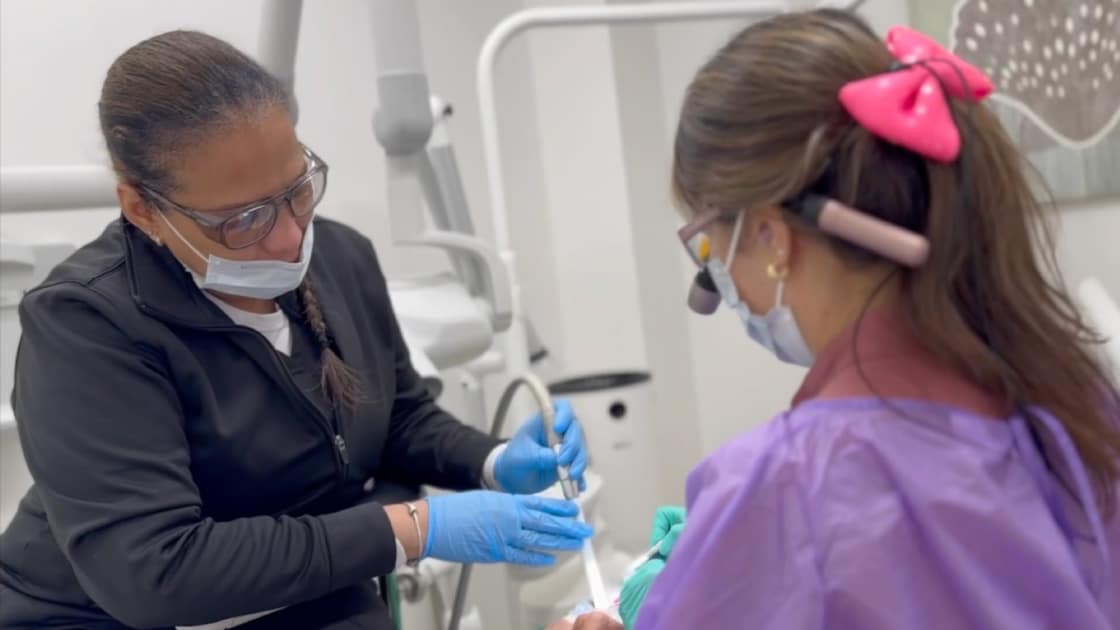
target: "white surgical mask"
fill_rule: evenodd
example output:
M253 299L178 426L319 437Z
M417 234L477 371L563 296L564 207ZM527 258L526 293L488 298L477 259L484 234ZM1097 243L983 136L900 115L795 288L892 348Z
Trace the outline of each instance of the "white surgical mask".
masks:
M206 272L203 277L193 272L200 288L226 294L255 299L274 299L297 288L305 276L310 263L314 237L314 222L309 223L304 232L299 262L289 262L278 260L231 260L211 254L206 257L184 238L162 212L157 213L174 233L192 252L206 263Z
M776 292L775 305L764 315L752 313L748 305L740 299L737 289L729 270L737 249L744 213L740 213L736 221L729 248L728 261L726 265L716 257L710 258L706 267L722 299L740 318L749 336L784 362L807 367L813 363L814 358L804 339L791 309L782 302L785 284L784 280L779 281Z

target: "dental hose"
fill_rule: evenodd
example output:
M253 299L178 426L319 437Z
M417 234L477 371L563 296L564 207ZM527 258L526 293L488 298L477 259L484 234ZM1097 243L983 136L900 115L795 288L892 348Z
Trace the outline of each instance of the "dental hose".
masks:
M520 386L528 387L540 408L545 431L551 448L559 454L560 440L554 430L554 408L547 387L533 374L526 374L513 380L505 389L500 398L490 430L490 436L496 438L500 436L513 398ZM581 555L593 602L596 608L605 608L609 603L603 583L600 569L590 538L584 540ZM473 564L462 564L448 625L448 630L458 630L466 601ZM578 497L579 491L576 482L570 478L568 467L558 465L558 474L565 499L573 501ZM577 516L577 520L584 521L582 508Z

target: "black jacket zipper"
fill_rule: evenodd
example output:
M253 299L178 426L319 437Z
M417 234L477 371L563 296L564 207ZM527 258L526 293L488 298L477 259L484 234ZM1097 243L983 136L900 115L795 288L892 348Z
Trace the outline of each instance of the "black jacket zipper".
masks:
M283 376L283 384L290 394L294 393L305 409L316 418L328 441L332 446L337 477L341 480L345 480L350 460L345 439L342 434L340 422L338 426L322 413L298 386L279 356L277 351L263 335L251 328L240 326L200 326L177 318L161 311L156 311L141 302L140 308L149 314L186 328L216 332L245 333L249 334L265 345L274 365Z

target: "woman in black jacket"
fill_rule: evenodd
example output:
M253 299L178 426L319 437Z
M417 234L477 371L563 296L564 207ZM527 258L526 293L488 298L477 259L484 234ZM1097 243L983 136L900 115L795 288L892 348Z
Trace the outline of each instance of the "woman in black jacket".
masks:
M462 424L436 406L412 368L371 242L351 229L313 215L326 187L327 164L296 139L288 96L278 81L231 45L200 33L175 31L142 42L121 55L108 71L99 105L101 126L117 176L122 218L60 265L21 304L22 332L13 399L24 455L35 482L0 541L0 627L148 628L196 625L281 609L247 622L244 628L392 627L373 579L425 555L458 562L550 563L554 551L577 549L590 530L575 520L574 504L530 496L556 482L556 464L569 465L578 479L586 462L580 429L567 406L559 404L556 429L564 438L558 456L549 449L539 417L528 421L506 445ZM415 496L421 483L472 491L409 502L391 498Z

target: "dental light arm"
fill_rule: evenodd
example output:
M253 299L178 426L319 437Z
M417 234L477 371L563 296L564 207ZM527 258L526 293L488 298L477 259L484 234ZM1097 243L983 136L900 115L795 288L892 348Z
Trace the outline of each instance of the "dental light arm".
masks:
M448 121L453 114L453 108L434 95L429 98L434 123L433 132L427 146L427 159L420 172L421 184L428 193L426 197L430 216L437 229L473 236L475 231L460 173L448 129ZM491 263L478 259L476 255L451 250L449 254L458 276L473 296L485 295L489 292L507 294L509 289L497 292L485 286L490 280L486 268Z
M486 303L494 330L501 333L510 327L513 318L512 297L504 266L488 243L455 227L469 227L469 217L453 153L444 133L437 136L435 146L429 149L435 123L427 79L423 70L417 9L414 2L398 0L372 0L373 22L379 103L374 115L374 134L386 153L388 200L394 242L401 245L437 247L450 252L457 271L472 294ZM425 219L425 207L432 212L434 226L429 227Z
M70 166L53 166L3 167L0 171L0 212L8 213L109 208L118 207L115 176L108 167L100 165L74 165Z
M431 208L433 218L441 229L449 229L473 235L475 229L469 210L448 128L450 120L454 113L452 106L435 95L431 95L430 104L434 123L433 132L428 144L428 154L435 180L431 185L440 190L440 208Z
M265 0L262 9L262 21L258 49L258 61L273 75L281 81L291 97L293 122L298 121L298 104L294 96L294 72L303 0Z

